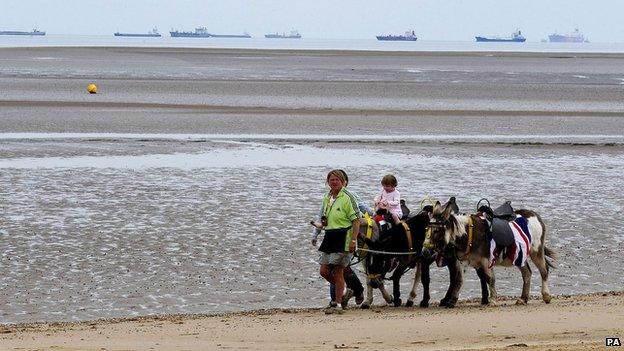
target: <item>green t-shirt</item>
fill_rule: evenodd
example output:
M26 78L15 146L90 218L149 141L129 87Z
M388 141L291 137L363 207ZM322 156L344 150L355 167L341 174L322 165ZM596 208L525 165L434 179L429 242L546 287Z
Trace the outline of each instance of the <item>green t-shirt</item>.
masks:
M352 235L352 230L351 228L353 220L358 218L357 212L354 208L351 198L341 189L332 205L329 204L330 194L326 193L323 199L323 215L327 217L327 225L324 229L329 229L350 228L347 234L345 244L345 251L348 251Z

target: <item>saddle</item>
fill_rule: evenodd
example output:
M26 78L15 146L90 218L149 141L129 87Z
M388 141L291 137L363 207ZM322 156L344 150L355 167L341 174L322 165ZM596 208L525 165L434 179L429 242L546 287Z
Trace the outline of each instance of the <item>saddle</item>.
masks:
M408 207L407 208L406 203L404 199L400 199L400 204L403 216L402 216L401 220L405 220L409 218L410 211Z
M490 224L489 227L490 235L495 242L497 246L502 247L513 245L515 244L514 234L508 222L515 221L516 216L510 201L506 201L505 203L493 210L487 204L479 207L478 211L482 213Z
M515 213L510 201L507 201L495 209L493 211L493 217L495 218L504 219L508 221L512 221L516 218Z

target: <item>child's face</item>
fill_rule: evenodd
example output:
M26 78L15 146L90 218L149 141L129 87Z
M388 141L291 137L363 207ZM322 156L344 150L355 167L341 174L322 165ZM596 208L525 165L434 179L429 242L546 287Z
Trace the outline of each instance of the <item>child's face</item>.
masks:
M387 192L393 192L395 189L395 187L391 185L382 185L384 190Z

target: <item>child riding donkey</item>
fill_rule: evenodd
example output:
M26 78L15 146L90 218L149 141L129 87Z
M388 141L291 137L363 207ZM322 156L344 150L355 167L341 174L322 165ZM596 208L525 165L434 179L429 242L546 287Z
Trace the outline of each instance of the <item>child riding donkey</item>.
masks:
M395 225L397 225L404 215L402 208L400 193L396 188L398 184L396 177L391 174L386 174L381 181L382 188L380 193L374 198L375 210L375 219L381 226L383 231ZM391 219L391 223L387 223L389 219Z

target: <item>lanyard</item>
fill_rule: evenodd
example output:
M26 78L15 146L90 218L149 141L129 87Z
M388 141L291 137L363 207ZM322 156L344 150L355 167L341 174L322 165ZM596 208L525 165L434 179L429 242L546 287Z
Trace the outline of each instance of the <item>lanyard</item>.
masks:
M328 193L328 202L324 208L324 216L327 217L336 202L337 198L340 193L337 195L336 196L332 202L331 200L332 198L331 193ZM327 205L329 205L329 209L328 207ZM331 205L330 203L331 201Z

